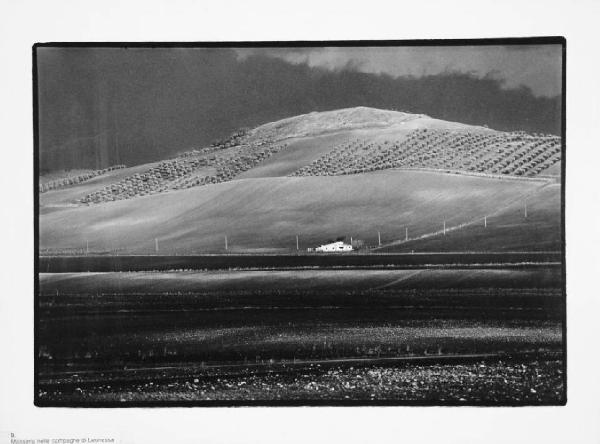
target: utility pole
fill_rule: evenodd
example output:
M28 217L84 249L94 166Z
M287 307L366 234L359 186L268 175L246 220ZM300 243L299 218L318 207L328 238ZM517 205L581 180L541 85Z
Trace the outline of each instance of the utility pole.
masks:
M487 228L487 216L484 216L484 227Z
M86 255L89 254L89 242L86 238Z
M381 246L381 240L380 233L378 230L378 245Z
M299 242L298 235L296 235L296 249L298 252L299 248Z
M158 238L155 238L155 251L158 252L159 250Z
M443 226L443 234L445 237L446 233L446 222L444 219Z
M524 216L525 218L529 217L527 215L527 204L525 201L524 208Z
M228 243L227 236L226 234L224 239L225 241L225 250L228 250Z
M405 231L405 241L408 241L408 229L406 226Z

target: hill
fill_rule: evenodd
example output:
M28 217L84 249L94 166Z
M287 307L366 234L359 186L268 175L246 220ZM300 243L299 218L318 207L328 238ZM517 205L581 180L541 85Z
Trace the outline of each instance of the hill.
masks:
M323 113L313 113L263 125L217 145L187 152L162 162L99 172L52 190L44 189L40 196L40 247L43 253L93 252L154 253L157 241L160 254L183 254L224 251L226 235L230 252L295 251L297 234L302 249L341 236L353 237L375 247L379 245L378 232L388 249L428 250L555 249L560 236L560 185L551 186L560 171L560 140L554 136L508 133L433 119L426 116L364 108L356 108ZM501 216L522 207L527 200L531 214L525 223ZM490 221L489 229L481 235L474 227L487 215ZM432 241L445 223L448 231L442 243ZM460 226L464 239L458 243L454 234ZM494 242L483 240L499 227ZM412 243L406 243L406 229Z

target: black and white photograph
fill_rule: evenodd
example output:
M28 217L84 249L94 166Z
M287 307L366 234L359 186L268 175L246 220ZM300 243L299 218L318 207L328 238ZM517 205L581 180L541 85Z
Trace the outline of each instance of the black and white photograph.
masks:
M559 37L484 40L283 42L170 44L116 43L110 44L40 43L33 48L36 137L36 174L35 405L40 406L76 406L429 405L470 405L503 406L564 405L566 401L566 313L564 217L565 40Z
M0 70L2 155L0 181L2 265L0 275L0 444L440 444L598 444L600 437L599 318L600 234L600 142L598 2L458 0L390 1L306 0L302 2L162 0L120 0L116 2L28 1L0 3Z

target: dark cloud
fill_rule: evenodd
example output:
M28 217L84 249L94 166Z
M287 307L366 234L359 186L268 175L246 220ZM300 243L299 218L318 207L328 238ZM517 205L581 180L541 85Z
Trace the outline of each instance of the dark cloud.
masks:
M312 67L321 67L332 70L336 70L350 66L359 71L369 73L383 73L396 77L409 75L413 76L434 75L449 71L468 73L483 77L491 73L496 77L503 80L506 88L513 88L523 85L529 87L535 95L549 97L559 95L561 86L561 45L506 45L504 46L407 47L369 47L279 48L237 49L238 56L243 59L252 54L261 54L282 59L292 63L305 63Z

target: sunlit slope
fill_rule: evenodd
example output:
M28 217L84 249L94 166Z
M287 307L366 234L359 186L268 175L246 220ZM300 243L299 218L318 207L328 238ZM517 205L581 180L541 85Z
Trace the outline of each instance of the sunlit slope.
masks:
M423 114L415 114L360 106L356 107L322 112L313 112L296 116L265 124L250 131L250 139L271 138L278 140L290 138L315 136L343 131L366 130L397 130L403 128L409 130L426 128L431 129L459 129L486 130L486 128L435 119Z
M416 239L377 249L382 252L402 252L473 251L562 251L561 222L561 189L559 184L550 184L524 199L517 201L495 213L490 213L485 220L481 218L471 225L452 230L448 230L446 234L441 233L421 239Z
M225 235L228 239L229 251L270 251L295 250L297 234L302 250L341 235L364 240L366 244L376 245L378 230L383 243L404 238L406 226L413 237L441 229L444 219L448 227L472 221L534 196L545 182L514 180L501 180L478 177L414 171L387 170L349 176L315 177L286 177L237 180L98 205L63 208L40 216L40 249L55 251L89 248L91 252L149 253L155 250L157 238L161 254L180 254L224 251Z
M374 128L383 129L394 125L407 124L423 118L432 120L425 115L408 113L364 107L357 107L321 112L313 112L296 116L265 124L258 127L251 131L251 137L272 137L277 139L312 136L332 132L354 130L364 128Z

